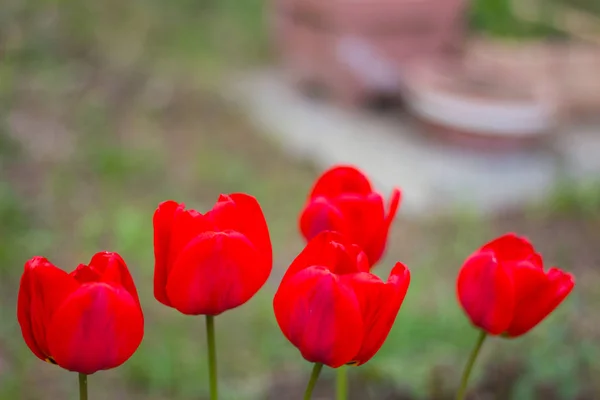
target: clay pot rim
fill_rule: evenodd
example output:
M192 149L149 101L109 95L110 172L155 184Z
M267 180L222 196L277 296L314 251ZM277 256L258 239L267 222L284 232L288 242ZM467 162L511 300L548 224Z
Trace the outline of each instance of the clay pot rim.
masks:
M466 132L476 132L481 135L498 136L525 137L538 136L547 133L554 122L554 113L555 107L548 101L535 97L530 100L519 99L514 101L504 99L484 98L445 92L439 89L432 88L422 89L418 87L407 87L405 93L408 107L421 118L425 119L440 125L445 125Z

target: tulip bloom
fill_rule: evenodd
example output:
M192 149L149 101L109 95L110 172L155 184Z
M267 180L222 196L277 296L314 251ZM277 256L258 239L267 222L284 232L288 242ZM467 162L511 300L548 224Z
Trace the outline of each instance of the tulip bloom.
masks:
M216 315L245 303L264 285L272 269L272 251L268 228L261 209L254 197L244 194L221 195L214 208L205 214L192 210L186 210L183 203L179 204L173 201L167 201L160 204L154 215L154 244L155 260L154 293L157 300L188 315Z
M537 253L532 245L525 239L512 234L507 234L485 245L467 259L458 276L457 289L459 301L474 325L492 335L502 334L509 337L515 337L525 334L537 325L559 305L569 294L574 286L574 276L557 268L544 269L541 255Z
M390 203L386 210L382 195L374 191L370 182L366 176L356 168L348 166L337 166L328 170L318 179L313 188L300 218L300 229L307 242L322 231L336 231L342 234L361 247L366 254L371 266L376 264L384 253L390 227L399 207L401 194L399 189L395 188L392 193Z
M361 365L373 357L385 341L407 292L410 280L409 270L400 263L395 265L386 283L369 272L369 263L365 252L336 232L322 232L309 242L305 248L292 263L285 275L274 298L274 312L279 325L286 338L299 349L303 357L308 361L327 365L334 368L347 364Z
M30 350L40 359L83 374L89 374L119 366L132 356L142 341L144 330L144 318L134 283L124 261L117 253L102 252L95 255L88 265L79 265L73 272L68 273L56 267L43 257L34 257L26 263L19 290L17 314L23 337Z

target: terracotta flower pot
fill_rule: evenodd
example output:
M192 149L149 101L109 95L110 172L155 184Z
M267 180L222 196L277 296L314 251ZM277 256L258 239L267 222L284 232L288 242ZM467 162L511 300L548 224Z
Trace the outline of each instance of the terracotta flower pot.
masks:
M463 12L464 0L376 0L361 2L350 0L279 0L274 2L271 11L274 41L281 58L284 68L295 81L301 83L316 83L327 89L331 96L347 104L356 104L381 94L399 93L403 79L403 71L410 61L423 57L448 57L451 50L461 45L463 32Z
M562 85L562 89L564 96L564 106L572 119L597 119L600 114L600 80L598 77L598 71L600 71L600 47L590 45L574 44L570 48L555 52L557 68L562 75L558 77L558 83Z
M464 67L453 70L441 69L431 62L413 66L407 86L407 104L411 111L422 124L426 132L448 141L491 149L501 149L528 146L539 143L554 128L557 107L556 100L539 82L522 80L510 70L498 65L478 66L470 68Z

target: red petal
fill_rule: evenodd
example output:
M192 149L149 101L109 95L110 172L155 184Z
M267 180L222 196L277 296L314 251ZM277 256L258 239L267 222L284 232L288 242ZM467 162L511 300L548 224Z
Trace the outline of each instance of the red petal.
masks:
M371 274L363 273L353 275L353 286L361 304L365 331L364 339L360 350L353 360L358 365L364 364L377 353L385 341L394 323L407 292L410 281L410 271L402 264L397 262L385 284L378 278Z
M186 247L177 260L168 278L167 289L167 294L172 305L182 313L192 315L216 315L245 303L263 286L269 276L270 270L262 263L258 263L259 256L255 247L246 237L237 232L223 233L208 232L199 236Z
M474 325L493 335L502 334L508 327L513 317L515 305L515 289L512 277L509 270L502 264L497 262L491 252L486 251L476 253L467 260L459 273L457 285L457 292L460 303Z
M536 292L546 284L547 278L545 273L542 268L540 268L529 261L524 261L516 263L511 263L512 274L515 288L515 302L517 305L524 299L530 296L532 292Z
M513 233L509 233L498 238L483 246L482 250L489 250L493 251L499 263L506 262L527 260L535 254L535 250L531 244L526 238L518 237Z
M188 245L194 239L199 235L206 232L214 230L214 226L209 218L195 210L184 210L182 204L176 211L174 215L172 231L169 252L168 270L174 268L174 264L179 256Z
M66 369L86 374L91 374L97 371L116 367L128 360L138 347L143 337L143 316L139 305L127 291L119 287L112 287L104 283L91 283L83 285L66 299L64 303L55 313L48 331L48 345L57 364Z
M47 343L47 332L52 316L62 303L66 297L78 288L79 284L63 270L57 268L46 259L42 257L34 257L26 263L20 284L17 311L18 319L25 342L31 350L38 358L45 360L51 355Z
M175 212L179 208L179 204L173 201L167 201L160 204L154 214L153 220L154 232L154 252L155 258L154 281L154 293L156 300L166 305L170 305L165 290L169 269L168 265L169 259L169 253L173 223Z
M399 208L401 199L401 192L399 188L394 188L391 195L389 208L388 213L386 217L386 223L388 227L392 224L395 217Z
M343 234L348 233L348 227L343 215L337 207L324 197L316 197L309 202L301 214L300 219L300 229L307 242L323 231L336 231Z
M332 241L321 258L322 262L315 264L325 266L333 273L340 275L345 274L350 274L358 272L366 265L363 261L367 258L358 246L344 244Z
M529 257L528 261L538 268L541 269L543 269L543 261L542 256L538 253L534 253Z
M215 229L219 231L230 230L237 230L237 221L236 219L237 215L235 202L233 200L230 195L221 194L212 209L205 214L206 218L214 225Z
M238 214L242 217L238 222L238 227L237 231L240 232L250 239L260 253L266 256L266 261L270 269L272 265L272 248L268 226L261 208L258 202L254 197L241 193L234 193L230 195L236 205Z
M358 247L354 246L344 237L336 232L324 231L311 240L304 249L291 264L283 278L282 283L293 275L306 268L317 265L328 268L330 271L338 274L360 272L365 267L364 256Z
M384 206L383 198L378 193L371 193L366 196L360 196L352 194L344 194L337 198L335 202L342 213L346 222L347 232L343 232L354 243L358 244L365 252L371 261L374 255L372 246L373 238L376 237L385 239L387 235L383 234L388 231L385 225Z
M174 204L169 204L166 209L164 220L162 220L160 206L155 218L155 257L161 259L161 264L157 263L155 267L154 286L155 297L161 302L166 305L170 305L165 289L168 277L178 257L185 247L196 237L202 233L213 229L213 226L207 218L195 210L186 210L183 203L175 207L172 218L170 212ZM157 248L161 248L160 253L164 252L163 256L158 257ZM157 228L157 225L162 225L162 228Z
M351 166L335 166L323 173L316 182L310 194L310 198L321 196L332 198L340 195L344 193L353 193L365 195L372 192L372 187L370 182L364 174L356 168Z
M119 285L129 292L132 297L139 303L139 297L133 280L126 264L122 257L118 253L110 252L100 252L95 255L90 262L90 266L92 266L97 270L103 271L102 275L99 281L104 282L112 286Z
M98 281L100 278L100 274L94 269L84 264L79 264L76 269L69 274L71 276L77 281L81 284L83 283L94 282Z
M311 362L318 362L336 368L351 361L360 348L363 338L364 328L360 311L360 306L355 295L350 287L340 281L338 277L322 267L313 267L300 271L280 287L274 298L274 309L276 318L283 333L300 351L305 359Z
M567 297L574 287L575 283L573 276L556 268L551 268L546 275L546 283L538 286L536 290L529 292L528 296L524 298L517 304L514 317L510 326L507 330L507 334L512 337L523 335L536 326L547 316Z
M218 230L224 230L228 228L222 227L219 220L221 220L227 224L227 214L235 213L235 204L231 198L230 195L220 194L217 201L211 210L208 211L205 215L213 224Z
M369 255L370 261L373 266L381 259L385 251L391 226L399 208L401 197L401 193L398 188L394 188L391 196L388 214L385 216L385 220L382 228L377 231L372 237L369 243L366 247L369 251Z
M234 193L228 196L221 195L213 210L206 214L206 217L210 219L215 226L221 231L233 230L241 233L253 243L259 253L265 264L268 268L272 268L272 249L268 227L260 205L255 198L249 195L241 193Z
M358 245L353 244L347 247L347 252L350 254L352 259L356 261L356 266L351 272L369 272L371 267L368 257L362 250Z

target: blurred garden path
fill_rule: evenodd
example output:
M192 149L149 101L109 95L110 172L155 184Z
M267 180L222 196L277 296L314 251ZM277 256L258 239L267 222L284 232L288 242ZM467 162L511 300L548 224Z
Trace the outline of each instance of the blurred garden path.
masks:
M564 167L559 170L558 158L548 151L514 151L509 154L482 152L431 142L420 136L408 117L396 115L376 115L367 111L351 112L326 103L307 99L289 86L277 71L267 70L242 76L232 81L230 95L244 106L253 121L263 127L259 131L270 134L292 156L310 160L322 168L338 163L352 163L362 168L373 178L380 190L388 192L397 184L404 189L404 212L415 215L442 212L464 207L483 212L497 211L540 199L547 195L561 175L583 179L600 174L600 127L591 124L567 127L555 144Z

